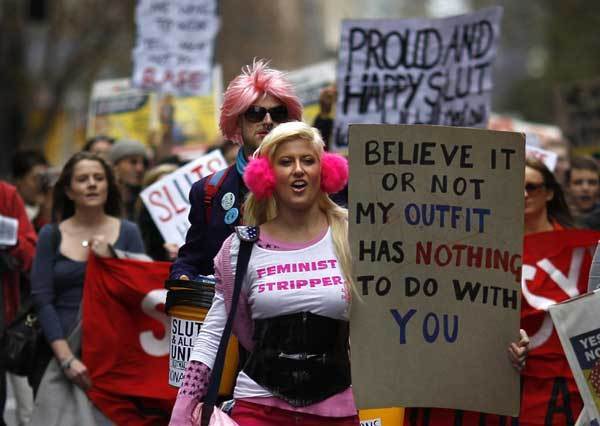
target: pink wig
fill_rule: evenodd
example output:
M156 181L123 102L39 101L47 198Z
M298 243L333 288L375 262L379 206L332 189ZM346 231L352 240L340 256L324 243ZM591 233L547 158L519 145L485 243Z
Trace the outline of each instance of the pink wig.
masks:
M242 69L242 73L231 81L224 95L219 124L223 137L241 144L242 140L241 131L238 120L239 116L243 113L255 102L266 94L278 99L287 107L290 121L299 121L302 117L302 105L299 99L295 94L292 85L286 78L283 72L269 68L267 62L263 60L255 61L251 66L247 66Z

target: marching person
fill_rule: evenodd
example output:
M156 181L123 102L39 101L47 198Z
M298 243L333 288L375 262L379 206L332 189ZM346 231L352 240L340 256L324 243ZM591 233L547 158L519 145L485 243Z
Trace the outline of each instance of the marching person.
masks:
M320 132L324 141L327 150L329 151L331 146L330 142L334 124L333 113L333 106L336 100L337 92L335 85L331 85L322 89L319 96L319 111L313 122L313 127L317 128Z
M36 231L39 231L43 225L47 224L50 220L51 182L50 183L49 165L44 155L37 151L33 150L18 150L14 157L12 164L13 181L20 195L25 203L27 214Z
M133 140L120 140L112 145L108 154L108 159L112 164L124 209L124 215L123 217L131 221L135 221L135 204L141 190L144 175L148 165L148 157L145 146L141 142Z
M583 407L583 402L565 354L546 308L542 308L539 304L559 303L567 300L575 294L581 294L587 291L587 286L590 264L582 255L577 268L578 273L586 278L581 280L569 270L569 286L575 286L567 292L545 281L541 285L537 282L527 284L527 280L534 280L531 276L523 279L523 297L521 307L521 325L532 337L533 347L528 356L527 364L522 373L522 395L520 424L542 424L565 425L574 424ZM524 260L529 259L542 263L542 259L533 255L539 249L532 240L538 232L555 236L550 244L554 251L567 250L561 247L577 246L582 243L578 235L574 245L567 231L575 226L562 190L554 175L539 159L526 158L524 193L525 197L524 221L525 229ZM554 258L547 259L544 255L543 262L554 262ZM593 241L599 241L596 236Z
M6 326L14 320L20 305L20 274L28 272L32 264L37 237L34 228L28 218L25 205L16 188L4 181L0 181L0 241L0 335L2 335ZM6 399L6 380L5 367L0 364L0 425L5 425L3 417ZM30 408L23 413L24 417L19 416L19 423L25 424L30 414Z
M18 192L24 202L27 215L37 233L43 225L50 222L51 202L51 188L49 176L49 165L43 154L35 150L18 150L13 158L12 165L12 171L13 181ZM25 376L8 373L8 380L13 389L16 405L16 415L19 426L29 424L33 408L33 391ZM30 297L30 287L29 274L20 273L19 278L19 284L22 301Z
M87 151L100 156L104 159L108 161L108 156L111 149L115 142L115 139L105 135L97 135L93 137L88 139L81 151Z
M98 256L112 257L114 248L138 253L144 253L143 243L137 226L129 221L119 219L121 208L119 192L112 170L102 158L89 152L80 152L71 157L62 170L54 189L53 222L42 228L32 270L32 295L36 304L42 329L49 346L44 348L36 374L32 384L36 392L48 363L52 356L58 360L66 378L84 390L91 386L87 368L79 359L80 348L70 346L66 339L78 323L87 259L91 250Z
M279 125L265 137L244 172L244 180L251 192L245 204L244 218L247 224L258 226L259 237L250 258L233 327L241 345L252 353L238 376L234 392L235 405L231 417L241 425L260 426L290 424L315 425L358 425L359 421L350 385L350 368L348 350L348 331L349 307L352 290L350 252L347 237L347 211L331 201L328 194L339 191L347 182L348 168L346 160L337 155L324 153L324 144L317 130L301 122L292 122ZM195 344L171 419L171 425L190 425L192 412L196 404L204 396L219 342L230 306L240 239L235 233L225 241L215 260L216 292L212 306ZM307 272L297 272L295 266L301 263L316 265ZM278 352L286 353L285 361Z
M600 167L597 161L592 157L572 157L570 164L570 168L565 172L566 188L569 197L571 210L580 226L588 229L600 230Z
M561 187L552 173L541 161L531 158L526 159L524 194L525 198L525 209L524 213L525 223L525 235L540 232L544 232L574 227L574 221L567 204Z
M198 274L209 275L213 273L213 259L225 239L232 233L235 226L241 223L241 206L247 190L242 177L247 160L267 134L275 127L284 122L302 120L302 105L282 72L268 67L266 61L256 61L250 66L245 67L242 73L231 81L224 95L219 124L224 138L241 145L235 163L223 171L204 178L192 186L189 196L191 207L189 217L191 225L186 237L186 242L179 250L178 257L172 266L170 275L172 279L194 279Z

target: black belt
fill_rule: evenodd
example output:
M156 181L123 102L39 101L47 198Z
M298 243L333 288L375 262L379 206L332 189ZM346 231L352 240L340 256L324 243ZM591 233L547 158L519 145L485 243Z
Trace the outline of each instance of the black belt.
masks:
M253 321L255 328L254 334L255 347L243 369L247 375L274 395L297 407L307 406L326 399L348 388L351 383L348 349L349 327L348 321L338 320L306 312Z

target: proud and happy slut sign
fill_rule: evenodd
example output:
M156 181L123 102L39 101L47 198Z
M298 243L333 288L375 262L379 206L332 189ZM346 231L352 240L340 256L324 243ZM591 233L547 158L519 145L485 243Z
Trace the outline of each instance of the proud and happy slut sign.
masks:
M355 282L360 296L353 299L351 322L351 348L353 388L358 408L393 407L441 407L479 411L503 415L517 415L519 410L519 375L508 361L507 350L510 342L519 340L520 276L523 230L524 135L518 133L438 126L402 125L350 125L350 146L349 223Z

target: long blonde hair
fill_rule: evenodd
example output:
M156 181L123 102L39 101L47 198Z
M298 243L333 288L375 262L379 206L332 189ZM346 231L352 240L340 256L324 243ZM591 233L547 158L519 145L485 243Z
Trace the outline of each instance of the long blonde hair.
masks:
M356 294L355 287L352 277L352 263L348 237L348 211L334 203L325 192L320 191L317 201L320 209L325 213L330 227L335 252L342 270L349 297L352 293ZM271 164L277 149L282 143L292 140L298 140L310 142L320 158L324 152L324 143L318 130L302 122L296 121L281 124L273 129L263 140L253 155L254 158L266 156ZM275 218L278 214L277 203L273 196L258 200L250 191L244 205L244 221L246 225L258 226Z

